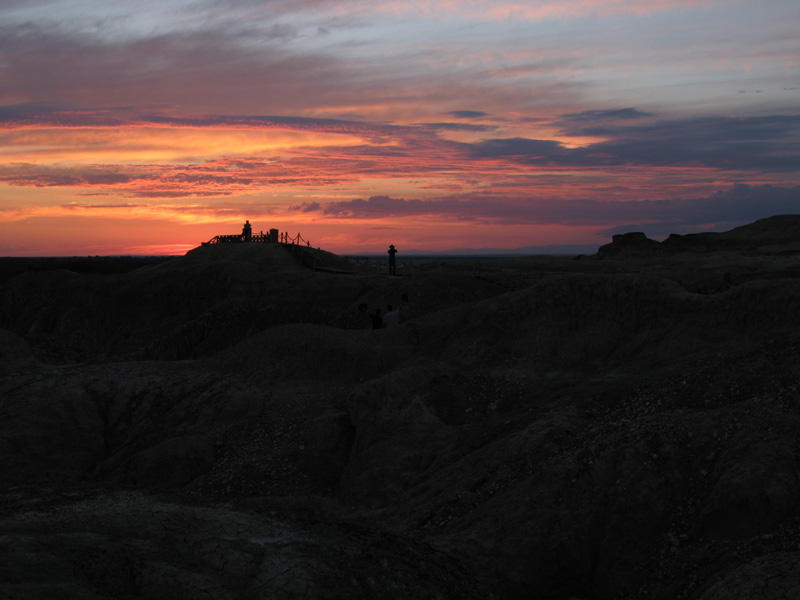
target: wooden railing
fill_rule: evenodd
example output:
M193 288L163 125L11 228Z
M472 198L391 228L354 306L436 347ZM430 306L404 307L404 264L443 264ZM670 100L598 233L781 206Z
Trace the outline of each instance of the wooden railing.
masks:
M207 242L203 242L203 245L226 243L242 243L248 241L243 234L238 234L234 235L220 235L216 236ZM268 234L255 234L250 236L249 242L256 242L265 243L270 241Z
M311 247L310 242L302 238L299 232L296 237L290 237L287 232L279 233L277 229L273 229L266 233L251 234L248 239L244 234L226 235L220 235L216 236L207 242L203 242L202 245L208 245L224 243L243 243L247 242L252 243L280 243L296 245L301 245L305 244L307 247Z

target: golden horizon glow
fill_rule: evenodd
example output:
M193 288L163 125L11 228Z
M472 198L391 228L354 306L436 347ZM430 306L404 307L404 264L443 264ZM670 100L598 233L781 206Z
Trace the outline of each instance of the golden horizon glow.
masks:
M122 128L21 128L0 133L0 154L5 162L25 162L45 159L52 162L75 164L97 164L112 149L116 164L147 164L155 162L174 162L203 161L211 148L215 154L234 157L267 152L280 154L281 150L300 147L317 148L330 145L334 136L336 145L346 147L363 143L363 139L350 135L290 131L271 129L267 131L240 129L169 127L142 127L133 126Z

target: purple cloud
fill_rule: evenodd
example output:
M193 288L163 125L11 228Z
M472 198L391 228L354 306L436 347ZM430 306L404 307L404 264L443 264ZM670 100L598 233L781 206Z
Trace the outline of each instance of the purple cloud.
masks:
M566 167L603 167L632 165L679 166L692 165L725 170L752 170L800 173L800 116L774 115L734 119L720 117L651 122L640 124L617 124L599 125L606 117L588 118L585 112L578 118L568 116L561 121L563 135L578 137L605 137L609 140L578 148L568 148L558 142L523 138L490 139L474 144L470 148L475 158L504 157L520 163L534 165L558 165ZM632 121L640 117L623 117Z
M110 186L129 183L134 179L128 174L117 171L116 168L78 168L72 169L51 167L35 165L14 165L12 166L0 166L0 182L15 186L38 187L73 187L96 186Z
M568 121L581 122L598 122L641 119L653 116L652 114L640 111L637 108L628 108L605 110L588 110L578 113L565 114L561 118Z
M447 114L455 118L466 119L480 118L489 116L487 112L472 110L457 110L455 111L449 111Z
M694 231L697 227L715 223L745 223L777 214L800 213L800 186L788 188L768 185L756 186L738 184L729 189L701 198L650 201L566 200L555 198L538 199L481 194L441 197L433 199L408 199L380 196L339 202L302 204L291 207L290 212L318 213L321 217L355 219L377 219L432 217L447 221L461 221L516 225L522 224L609 225L608 234L636 230L645 230L655 236Z

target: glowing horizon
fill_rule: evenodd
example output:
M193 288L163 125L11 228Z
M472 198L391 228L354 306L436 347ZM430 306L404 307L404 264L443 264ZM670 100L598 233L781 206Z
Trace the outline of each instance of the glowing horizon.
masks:
M290 4L208 0L136 5L108 1L92 15L72 3L33 1L0 7L0 191L0 256L68 255L182 253L219 234L238 233L247 218L257 231L277 228L336 253L378 252L392 243L400 249L512 248L558 244L599 246L619 231L642 230L652 237L703 230L721 230L775 214L800 212L800 42L794 32L800 20L797 3L697 0L630 1L385 3L316 1Z

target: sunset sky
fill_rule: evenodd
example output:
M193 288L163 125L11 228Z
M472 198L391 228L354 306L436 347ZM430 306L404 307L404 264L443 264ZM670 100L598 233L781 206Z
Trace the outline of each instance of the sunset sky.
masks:
M640 231L657 240L671 233L724 230L775 214L800 213L800 8L798 0L561 0L557 1L203 0L78 1L0 0L0 256L182 254L219 234L237 234L247 218L256 232L276 227L333 253L384 252L391 242L402 252L409 249L508 248L556 245L598 247L619 232Z

